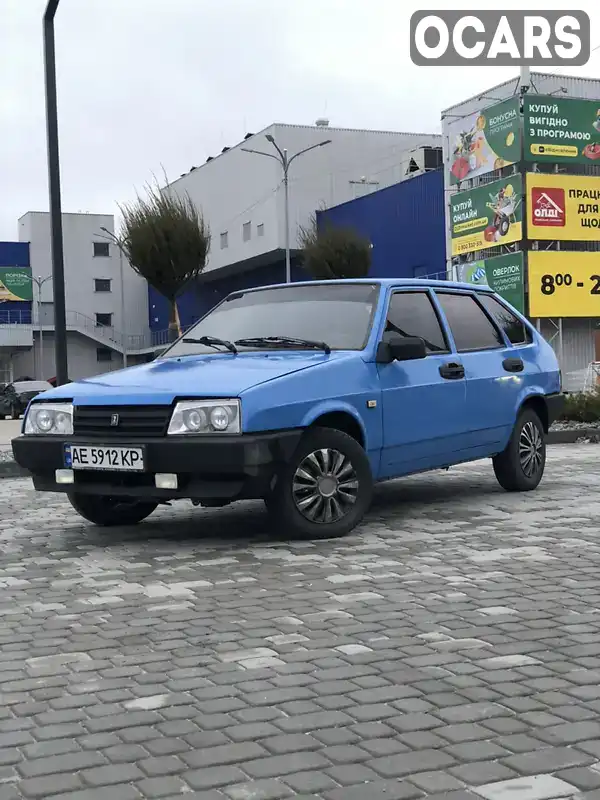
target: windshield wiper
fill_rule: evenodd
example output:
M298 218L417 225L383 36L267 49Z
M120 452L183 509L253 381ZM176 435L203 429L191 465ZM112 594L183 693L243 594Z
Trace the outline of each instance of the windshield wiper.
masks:
M283 336L266 336L262 337L247 338L236 340L235 344L248 347L272 347L276 346L289 347L302 347L322 350L327 354L331 354L331 347L325 342L300 338Z
M236 347L231 341L209 336L205 336L198 338L185 337L182 341L187 344L198 344L211 347L216 347L220 346L224 347L233 354L239 353Z

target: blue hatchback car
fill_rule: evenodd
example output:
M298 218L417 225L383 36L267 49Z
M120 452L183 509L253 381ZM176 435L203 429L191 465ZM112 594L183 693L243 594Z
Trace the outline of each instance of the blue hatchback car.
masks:
M96 525L134 524L146 518L159 504L185 497L197 505L219 507L241 499L263 499L269 511L289 534L317 539L345 535L358 524L369 507L375 482L490 457L499 483L508 491L530 491L540 483L545 467L545 433L562 408L561 377L555 353L530 323L489 289L446 281L368 280L310 282L245 290L231 294L153 362L59 387L36 397L27 410L21 435L12 441L16 461L31 472L37 490L66 492L76 511Z

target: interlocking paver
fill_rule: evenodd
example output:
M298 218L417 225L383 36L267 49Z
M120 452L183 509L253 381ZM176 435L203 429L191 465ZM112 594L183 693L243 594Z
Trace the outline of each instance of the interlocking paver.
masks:
M503 796L548 800L551 790L593 800L600 791L600 724L600 535L596 448L590 445L550 449L547 476L537 492L510 496L498 489L487 462L380 486L364 526L344 540L294 543L268 530L262 504L251 503L220 510L194 510L182 503L159 511L136 529L96 530L76 517L61 496L36 495L24 480L0 481L0 785L9 800L44 797L66 800L197 800L275 800L290 797L318 800L442 800L502 800Z

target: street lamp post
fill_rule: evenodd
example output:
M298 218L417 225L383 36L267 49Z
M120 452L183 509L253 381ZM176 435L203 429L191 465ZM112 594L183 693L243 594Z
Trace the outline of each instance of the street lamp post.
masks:
M125 314L125 294L124 279L123 256L123 251L120 243L116 236L105 227L99 229L118 247L119 253L120 285L121 326L121 331L123 354L123 367L126 368L128 364L127 353L126 317Z
M38 290L37 309L39 340L39 376L40 380L44 380L44 370L43 365L44 361L43 356L43 324L41 312L42 302L41 291L42 293L42 287L48 280L52 280L52 276L50 275L43 278L39 275L37 278L32 276L32 282L36 284Z
M59 0L48 0L43 19L47 141L47 152L49 187L49 196L54 312L56 377L56 385L62 385L68 381L68 371L65 294L64 263L59 156L55 48L54 20Z
M286 274L286 283L291 283L290 227L289 198L289 168L292 162L299 157L308 152L331 143L331 140L325 140L301 150L289 157L287 149L281 149L271 134L267 134L265 138L272 144L275 149L277 154L260 151L247 148L242 148L243 151L275 159L280 163L283 171L284 195L285 233L285 252Z

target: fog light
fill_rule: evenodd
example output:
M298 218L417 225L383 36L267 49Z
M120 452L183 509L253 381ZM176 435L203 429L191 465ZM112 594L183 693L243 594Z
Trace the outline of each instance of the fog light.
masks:
M57 469L55 472L55 479L57 484L74 484L74 471L70 469Z
M165 473L159 473L155 475L155 484L156 488L163 489L178 489L178 478L177 474Z

